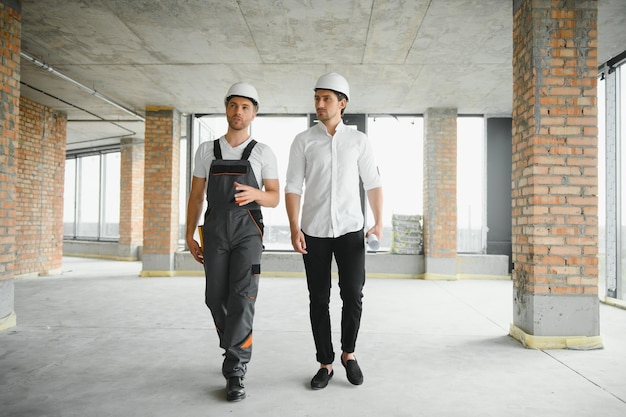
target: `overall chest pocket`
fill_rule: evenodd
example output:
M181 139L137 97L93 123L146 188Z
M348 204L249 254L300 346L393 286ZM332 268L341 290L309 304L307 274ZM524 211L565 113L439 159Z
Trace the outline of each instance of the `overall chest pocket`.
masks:
M209 182L207 191L209 201L215 203L219 201L226 203L235 203L234 196L236 192L234 183L237 182L245 184L249 181L245 180L250 174L250 164L246 161L235 161L225 163L212 164L209 174Z

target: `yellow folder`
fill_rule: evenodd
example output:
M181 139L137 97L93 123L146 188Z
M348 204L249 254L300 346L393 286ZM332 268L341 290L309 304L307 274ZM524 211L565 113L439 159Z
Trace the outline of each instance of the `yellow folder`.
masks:
M203 226L201 225L197 227L199 235L200 245L201 248L203 248Z

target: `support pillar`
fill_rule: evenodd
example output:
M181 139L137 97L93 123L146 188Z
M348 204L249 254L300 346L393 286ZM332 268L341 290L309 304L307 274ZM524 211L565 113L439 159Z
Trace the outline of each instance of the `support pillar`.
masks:
M19 132L20 67L21 31L21 2L16 0L0 0L0 61L0 83L3 87L0 96L0 331L9 328L16 326L16 316L14 308L15 295L14 288L14 267L16 251L16 206L17 202L16 189L17 174L16 155Z
M180 114L176 109L161 107L147 107L146 112L144 186L143 252L142 257L143 268L140 276L173 276L175 271L174 256L178 246L179 226L179 181L180 159Z
M457 202L456 198L457 146L457 110L453 108L430 108L425 112L424 119L424 234L425 279L457 279Z
M144 179L144 140L135 138L123 138L121 142L121 173L120 196L120 220L119 259L132 261L140 259L143 241Z
M43 275L54 275L60 273L62 266L63 244L64 179L65 175L67 115L21 96L20 108L19 147L17 151L18 174L17 179L16 235L20 237L16 243L16 260L14 266L15 277Z
M586 349L602 347L599 331L598 264L597 107L597 2L514 0L513 65L512 192L512 239L514 294L514 313L510 333L526 346L543 349L552 348L569 348Z

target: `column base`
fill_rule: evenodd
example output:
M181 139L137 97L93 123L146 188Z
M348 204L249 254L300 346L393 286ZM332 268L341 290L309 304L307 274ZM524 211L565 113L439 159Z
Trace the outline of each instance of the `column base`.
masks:
M177 275L176 271L168 270L142 270L140 273L140 277L172 277L177 276Z
M446 280L450 281L453 280L457 280L460 278L455 274L451 274L431 273L427 272L423 274L423 278L421 279L428 280Z
M604 347L601 336L537 336L528 334L512 323L510 327L509 335L520 342L527 348L543 350L552 349L592 350L597 349L603 349Z
M9 315L3 318L0 318L0 331L8 329L16 326L17 325L16 316L15 312L11 312Z
M140 277L172 277L176 275L175 266L175 253L165 254L143 254L142 256L142 269L140 273Z
M457 271L457 256L449 257L435 257L425 256L425 272L422 279L429 280L458 280Z

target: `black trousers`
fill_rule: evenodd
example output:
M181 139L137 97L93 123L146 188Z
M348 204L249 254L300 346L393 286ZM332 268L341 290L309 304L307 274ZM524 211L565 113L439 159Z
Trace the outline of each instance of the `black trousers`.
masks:
M335 238L318 238L305 235L307 254L303 255L309 293L310 309L310 318L316 350L316 360L322 364L331 364L334 360L335 355L331 336L331 324L329 307L331 288L331 264L334 255L338 270L340 294L343 304L341 322L341 339L342 351L350 353L354 352L361 319L363 290L365 282L365 262L364 231L360 230Z

